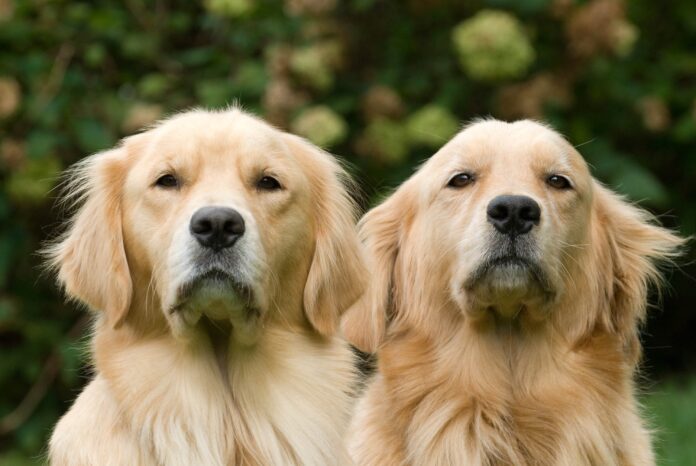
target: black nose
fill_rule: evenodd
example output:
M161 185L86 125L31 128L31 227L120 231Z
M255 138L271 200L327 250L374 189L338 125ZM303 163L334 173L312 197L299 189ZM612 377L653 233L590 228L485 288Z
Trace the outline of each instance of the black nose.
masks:
M195 212L190 221L190 231L202 247L211 248L217 251L230 247L245 233L245 223L243 217L235 210L230 208L215 206L210 206L202 208Z
M539 224L541 214L541 210L539 204L531 198L526 196L506 195L502 195L494 198L489 204L487 210L488 221L501 233L511 235L520 235L528 233L534 226Z

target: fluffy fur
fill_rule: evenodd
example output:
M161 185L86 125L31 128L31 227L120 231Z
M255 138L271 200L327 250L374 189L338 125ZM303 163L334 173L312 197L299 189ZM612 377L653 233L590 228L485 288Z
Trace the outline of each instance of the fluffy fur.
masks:
M656 263L673 258L682 239L656 225L645 211L631 205L593 180L580 154L553 130L532 121L510 123L488 120L466 127L384 202L369 212L359 224L372 276L367 292L346 314L342 327L349 340L365 351L378 353L378 370L360 402L350 431L349 450L357 464L368 466L413 465L601 465L654 465L649 432L640 416L635 396L634 376L640 352L638 328L645 318L647 287L660 281ZM541 221L530 233L512 240L497 232L487 219L486 209L491 200L501 194L527 195L541 206ZM525 258L510 265L501 259L504 249L519 251ZM474 181L459 188L448 183L458 173L469 173ZM570 181L571 189L555 188L548 179L556 173Z
M354 360L346 343L335 335L341 313L361 294L365 275L354 227L354 206L346 190L347 176L332 157L297 137L282 132L236 109L220 112L193 111L176 116L146 132L127 139L117 148L86 158L70 174L67 200L78 208L64 235L45 250L68 296L89 306L96 313L92 342L95 376L57 425L50 440L50 462L55 465L342 465L350 462L343 443L353 401ZM199 246L189 231L190 216L200 208L212 205L235 208L245 220L246 232L232 247L214 253ZM258 187L263 176L274 176L283 188L271 190ZM161 186L156 182L163 174L177 177L177 187ZM213 281L200 271L212 271L229 279Z

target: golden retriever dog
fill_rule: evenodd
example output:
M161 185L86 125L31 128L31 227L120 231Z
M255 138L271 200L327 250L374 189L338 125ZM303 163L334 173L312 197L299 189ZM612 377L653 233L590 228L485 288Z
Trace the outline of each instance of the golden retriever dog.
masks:
M531 465L654 465L649 432L640 416L633 379L640 353L638 326L645 318L648 286L660 278L655 263L673 257L682 241L671 232L653 224L647 213L629 204L593 180L581 155L552 129L529 120L512 123L492 120L477 122L461 131L391 196L361 219L360 230L373 276L365 294L347 312L342 323L345 336L361 349L378 354L378 370L358 405L351 429L349 451L358 465Z
M74 170L68 200L80 205L63 236L46 251L67 294L97 312L91 341L95 376L56 427L50 442L50 461L56 465L336 465L350 463L344 441L353 403L354 361L348 345L336 335L342 312L362 294L365 273L354 223L354 205L345 189L346 174L332 157L299 138L280 131L236 108L221 112L191 111L174 117L148 131L124 140L117 148L89 157Z

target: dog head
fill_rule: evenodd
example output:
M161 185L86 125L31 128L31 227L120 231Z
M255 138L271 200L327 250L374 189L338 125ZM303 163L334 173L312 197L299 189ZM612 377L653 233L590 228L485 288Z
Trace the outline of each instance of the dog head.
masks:
M594 181L581 155L557 133L541 124L525 120L510 124L488 119L465 128L428 161L387 200L367 214L361 222L361 233L374 275L367 293L347 314L343 331L358 346L371 352L379 346L389 322L433 332L457 324L462 318L472 321L484 318L546 322L551 314L569 314L557 317L576 338L599 323L628 339L634 338L636 323L644 314L647 284L658 277L654 261L670 257L681 240L669 232L650 223L648 214L626 203Z
M128 323L141 329L161 327L164 322L177 336L196 325L200 317L237 322L252 319L293 323L305 321L324 336L334 333L341 312L360 295L364 275L353 224L355 209L345 185L348 178L333 158L300 138L282 132L236 109L223 112L192 111L174 117L146 132L126 139L119 147L87 158L73 170L67 196L80 206L63 237L47 248L47 255L68 295L102 311L112 328Z

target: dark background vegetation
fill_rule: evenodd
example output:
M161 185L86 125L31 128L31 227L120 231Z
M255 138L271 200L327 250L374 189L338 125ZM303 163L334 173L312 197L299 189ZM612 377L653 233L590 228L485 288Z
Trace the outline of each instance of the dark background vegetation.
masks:
M508 119L528 117L547 120L570 139L589 160L597 177L658 215L664 224L691 236L696 227L696 1L594 0L284 0L126 1L0 0L0 464L24 464L37 459L51 428L87 379L84 312L65 303L49 277L42 277L36 251L42 241L54 234L60 217L55 206L55 183L60 172L80 158L111 146L121 138L169 114L193 106L222 107L235 101L279 126L301 134L350 161L370 201L405 178L469 119L487 115ZM660 449L664 464L696 464L696 382L689 375L696 367L696 290L694 253L689 251L678 269L668 273L669 290L660 309L652 312L645 334L648 409L663 434Z

